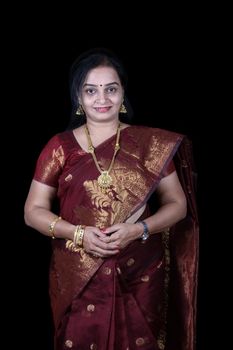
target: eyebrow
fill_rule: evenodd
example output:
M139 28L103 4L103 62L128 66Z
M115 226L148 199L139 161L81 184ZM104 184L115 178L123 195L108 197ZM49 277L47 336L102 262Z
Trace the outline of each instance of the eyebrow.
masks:
M94 84L86 83L82 86L84 87L89 86L97 87L103 84L96 84L98 85ZM114 84L119 86L119 83L115 82L113 82L103 85L106 86L114 85Z

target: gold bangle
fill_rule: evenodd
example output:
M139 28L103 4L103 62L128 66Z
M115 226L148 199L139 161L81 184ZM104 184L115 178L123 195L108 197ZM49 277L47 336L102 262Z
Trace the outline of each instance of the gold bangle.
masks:
M73 240L74 246L77 247L77 244L78 236L81 225L77 225L75 228Z
M84 225L77 225L74 232L73 243L75 247L79 247L82 248L83 246L83 241L84 237L85 227Z
M85 230L85 227L81 226L81 227L78 232L78 235L77 244L79 247L83 247L83 243Z
M55 226L58 221L62 219L61 217L57 217L50 223L49 228L49 233L51 234L52 238L53 239L55 239L56 238L54 234L54 232Z

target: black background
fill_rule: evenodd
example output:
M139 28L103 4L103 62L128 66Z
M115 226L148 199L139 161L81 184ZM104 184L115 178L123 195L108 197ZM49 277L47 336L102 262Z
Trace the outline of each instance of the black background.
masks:
M11 208L8 220L13 242L9 251L9 263L13 262L6 277L6 288L8 297L10 296L9 309L10 319L6 324L6 330L10 332L14 329L14 336L9 340L26 349L52 349L52 326L48 295L48 268L50 253L50 240L24 225L23 208L33 174L36 160L42 147L52 135L65 129L69 120L70 110L70 101L68 85L69 68L74 60L82 51L93 47L102 46L110 48L122 58L129 75L128 95L135 112L135 123L164 128L187 134L193 142L194 157L198 173L198 203L201 227L200 242L200 268L199 273L197 339L198 349L208 349L210 333L206 325L211 323L209 312L210 307L209 294L211 287L211 277L209 266L209 256L210 220L212 216L212 191L209 173L212 164L211 153L213 136L206 121L214 107L215 102L210 96L213 86L212 33L199 17L175 18L171 21L163 14L164 22L160 21L158 25L153 18L147 28L142 28L140 17L133 25L125 24L124 12L114 21L108 18L87 18L81 24L80 17L83 13L77 14L77 18L48 13L36 21L32 11L31 16L23 18L24 26L17 20L10 38L6 40L5 56L7 63L5 72L7 77L6 88L8 95L6 119L9 142L6 147L13 147L14 151L7 155L7 169L11 183L6 201L6 207ZM9 248L7 244L2 249Z

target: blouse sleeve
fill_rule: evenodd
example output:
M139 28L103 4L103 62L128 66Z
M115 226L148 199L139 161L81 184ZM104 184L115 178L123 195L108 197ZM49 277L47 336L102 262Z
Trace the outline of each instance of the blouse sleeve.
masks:
M64 163L64 150L58 135L56 135L50 139L41 152L37 161L33 179L37 181L41 182L49 186L58 187L58 180L62 170Z

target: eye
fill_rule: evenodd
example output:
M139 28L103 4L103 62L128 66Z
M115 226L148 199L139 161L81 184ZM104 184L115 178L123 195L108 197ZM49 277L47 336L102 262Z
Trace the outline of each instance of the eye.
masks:
M96 91L96 89L90 88L86 89L85 92L89 95L94 95Z
M116 92L117 91L116 87L111 86L107 88L107 93L111 94Z

